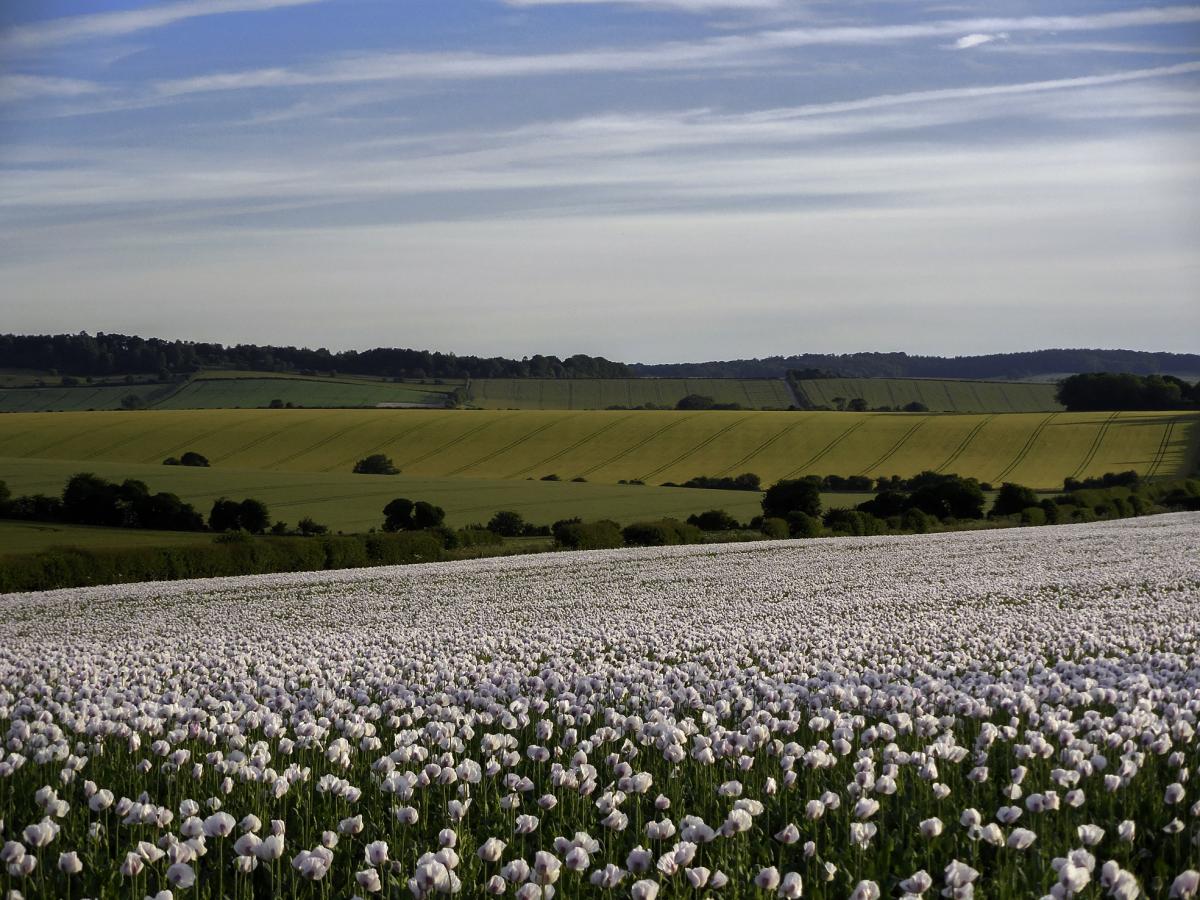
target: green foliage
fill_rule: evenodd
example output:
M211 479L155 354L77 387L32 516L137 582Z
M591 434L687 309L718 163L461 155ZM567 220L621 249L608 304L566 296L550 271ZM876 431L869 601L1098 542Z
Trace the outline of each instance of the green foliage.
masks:
M526 526L523 516L518 512L510 510L500 510L494 514L487 524L487 530L491 531L504 537L516 537L524 533Z
M887 533L887 523L873 515L856 510L840 509L831 509L824 516L824 525L831 531L841 534L859 536L877 535Z
M222 497L215 501L210 511L208 523L211 530L221 532L240 530L255 534L260 534L266 531L270 524L269 508L261 501L251 497L239 502Z
M760 529L765 538L775 540L788 538L790 534L789 522L784 519L776 517L763 518Z
M992 517L1018 514L1030 507L1037 506L1040 502L1035 492L1027 487L1005 481L1001 486L988 515Z
M627 546L661 546L699 543L703 541L703 534L698 527L673 519L666 519L656 522L638 522L625 527L621 533Z
M780 481L768 488L763 497L762 506L764 516L771 517L787 518L789 513L798 511L817 518L821 513L820 487L811 480L802 479Z
M557 544L565 549L580 550L612 549L623 546L624 538L621 528L617 523L610 520L601 520L594 522L567 521L555 523L552 530Z
M796 509L787 514L786 522L790 535L797 538L809 538L818 537L825 533L821 519L815 516ZM771 518L765 521L772 521Z
M707 532L726 531L734 530L741 527L739 522L724 510L718 509L713 509L698 514L694 514L688 517L687 523Z
M1128 410L1167 410L1192 408L1200 404L1200 388L1172 376L1098 372L1090 372L1071 376L1058 383L1057 400L1070 411Z
M400 473L389 456L381 453L376 453L358 460L353 467L353 473L358 474L383 475L395 475Z

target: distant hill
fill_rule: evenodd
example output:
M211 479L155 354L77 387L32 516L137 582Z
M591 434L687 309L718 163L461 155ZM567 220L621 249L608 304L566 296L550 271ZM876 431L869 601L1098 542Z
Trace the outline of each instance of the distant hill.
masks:
M1200 377L1200 355L1100 349L1055 349L977 356L939 357L898 353L810 354L700 363L628 364L580 354L565 357L534 355L518 360L389 347L342 351L253 344L228 345L101 333L46 335L0 334L0 369L65 376L156 375L161 382L168 376L218 369L261 372L283 372L314 376L350 375L410 379L527 378L574 379L648 377L671 378L781 378L796 370L849 378L947 378L1013 380L1053 380L1066 375L1085 372L1121 372L1135 374L1171 374L1194 379Z
M698 363L634 364L629 367L638 376L706 378L728 377L749 378L781 377L794 370L818 370L832 376L851 378L951 378L1012 380L1046 380L1082 372L1121 372L1137 374L1173 374L1195 378L1200 374L1200 355L1123 350L1085 349L1047 349L1025 352L953 357L921 356L902 353L808 354Z

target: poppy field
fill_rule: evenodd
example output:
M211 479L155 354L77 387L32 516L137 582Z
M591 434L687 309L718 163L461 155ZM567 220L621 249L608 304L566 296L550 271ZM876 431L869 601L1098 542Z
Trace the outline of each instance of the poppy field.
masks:
M1195 898L1200 890L1200 792L1190 776L1200 762L1200 515L1176 514L1082 525L929 535L554 554L394 568L111 587L0 597L0 883L4 897L181 898L313 897L724 898Z

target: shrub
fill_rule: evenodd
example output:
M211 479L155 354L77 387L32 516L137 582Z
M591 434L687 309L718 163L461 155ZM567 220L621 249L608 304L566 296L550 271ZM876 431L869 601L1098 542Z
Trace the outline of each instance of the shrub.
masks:
M1034 491L1029 488L1009 482L1004 482L1001 487L988 517L1006 516L1021 513L1028 508L1039 505L1039 500Z
M727 531L736 529L740 527L739 522L724 510L714 509L689 516L687 523L696 527L703 531Z
M495 546L503 543L503 538L495 532L482 528L465 528L457 531L456 536L460 547Z
M399 471L389 457L381 453L372 454L357 461L353 468L353 472L357 474L392 475L399 474Z
M620 547L625 543L621 527L610 519L587 523L579 522L563 522L555 523L554 534L557 543L564 548L575 550L585 550L608 549Z
M328 534L329 530L328 526L316 522L310 517L304 517L298 521L297 529L301 535L308 536L316 536Z
M902 530L921 534L926 533L936 524L937 520L918 509L912 508L901 513L899 525Z
M824 515L824 523L827 528L835 532L849 535L862 536L882 534L886 532L886 522L872 515L857 510L839 509L831 509Z
M495 513L487 525L487 529L501 536L510 537L520 536L524 531L526 523L520 513L509 510L502 510Z
M1045 510L1039 505L1037 506L1030 506L1022 510L1020 514L1022 524L1030 526L1038 526L1047 524L1047 516Z
M760 530L767 539L783 539L788 538L790 534L789 524L785 519L774 517L763 519L760 526Z
M179 464L183 466L194 467L210 467L210 463L208 459L200 453L193 451L188 451L183 453L179 460Z
M622 530L625 543L630 546L661 546L699 543L703 540L702 532L694 526L670 518L658 521L633 523Z
M815 516L797 510L789 513L785 518L791 535L798 538L811 538L821 536L824 532L821 520Z

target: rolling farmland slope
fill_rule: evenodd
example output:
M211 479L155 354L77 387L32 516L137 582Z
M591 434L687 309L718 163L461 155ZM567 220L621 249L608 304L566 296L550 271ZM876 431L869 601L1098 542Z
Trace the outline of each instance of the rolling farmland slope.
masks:
M92 461L0 459L0 476L16 494L59 494L67 478L83 469L112 480L139 478L154 489L174 492L206 514L218 497L255 497L267 503L273 519L295 524L306 515L336 530L359 532L382 526L382 508L395 497L427 500L445 508L448 524L457 527L486 521L499 509L517 510L530 522L545 524L577 515L588 520L610 518L622 523L668 516L682 518L711 508L722 508L743 522L761 513L760 493L602 484L405 476L360 476L342 472L322 474L234 469L207 469ZM827 496L826 506L849 505L868 499L868 495L840 494ZM6 535L0 526L0 542Z
M960 412L964 413L1057 411L1064 408L1056 401L1056 384L957 380L870 378L799 379L797 386L813 405L835 408L835 398L851 399L862 398L870 408L890 407L899 409L912 402L922 402L931 412Z
M795 402L785 382L780 379L697 379L644 378L605 379L473 379L469 386L469 405L482 409L601 410L616 406L634 408L650 404L671 410L682 397L693 394L710 397L718 403L736 403L748 409L788 409Z
M812 412L329 410L304 409L110 412L0 415L0 479L17 459L155 465L188 449L205 454L217 469L348 474L355 460L373 452L387 453L407 477L508 480L539 478L551 474L603 483L635 478L653 483L680 482L697 475L759 474L765 482L807 474L910 475L927 468L951 471L993 482L1010 480L1045 490L1059 487L1064 479L1130 469L1159 476L1178 475L1194 465L1200 432L1200 413L1046 413L991 415L942 415Z

